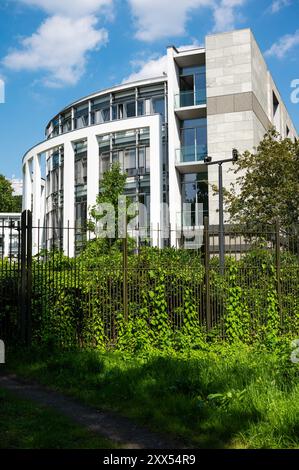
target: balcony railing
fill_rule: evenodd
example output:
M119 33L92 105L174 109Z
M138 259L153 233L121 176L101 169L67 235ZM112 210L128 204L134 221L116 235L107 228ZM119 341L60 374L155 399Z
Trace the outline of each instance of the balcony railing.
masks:
M190 146L183 146L179 149L176 150L176 162L179 163L195 162L199 161L203 161L207 154L207 149L206 145L194 145Z
M186 107L202 105L206 103L206 91L207 90L203 89L202 90L192 91L183 91L178 94L175 95L175 109Z
M190 210L186 210L182 212L177 212L176 215L176 224L177 228L182 228L203 227L203 225L204 217L208 215L208 211L203 209L203 204L198 204L196 209L191 211Z

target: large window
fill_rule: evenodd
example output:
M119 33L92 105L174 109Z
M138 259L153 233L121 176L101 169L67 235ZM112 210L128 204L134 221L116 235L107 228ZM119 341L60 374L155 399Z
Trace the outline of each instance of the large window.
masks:
M197 119L183 120L181 130L181 137L180 162L196 161L202 161L207 154L207 121L205 117L201 119Z
M180 69L180 93L176 102L176 107L181 107L199 105L205 103L206 99L206 73L205 64L200 66L185 67Z
M206 171L201 173L185 174L182 175L181 185L182 203L182 219L183 225L189 225L193 226L198 225L202 225L203 218L208 212L208 175ZM186 209L183 213L184 204L189 204Z

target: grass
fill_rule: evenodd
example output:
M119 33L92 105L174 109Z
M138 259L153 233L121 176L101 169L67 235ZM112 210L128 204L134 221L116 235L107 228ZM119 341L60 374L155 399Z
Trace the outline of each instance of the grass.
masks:
M44 407L37 405L30 401L17 398L12 394L0 388L0 414L1 430L0 449L94 449L111 448L115 447L112 443L76 425L71 421L57 413Z
M152 429L178 438L190 445L202 448L299 448L299 364L292 364L288 348L282 346L270 352L261 347L217 345L206 351L196 351L188 354L168 353L154 353L147 356L135 357L119 353L103 353L92 351L57 352L33 351L9 357L9 368L20 375L34 379L79 399L83 402L105 409L114 410L148 426Z

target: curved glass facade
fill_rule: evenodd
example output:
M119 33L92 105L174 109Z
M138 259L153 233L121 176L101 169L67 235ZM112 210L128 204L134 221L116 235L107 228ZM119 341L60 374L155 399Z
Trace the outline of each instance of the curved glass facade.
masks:
M166 81L152 85L135 87L100 95L74 105L63 111L50 122L46 130L46 137L49 139L61 134L74 130L111 121L154 114L158 113L162 115L163 122L165 122L166 110L166 94L167 96Z

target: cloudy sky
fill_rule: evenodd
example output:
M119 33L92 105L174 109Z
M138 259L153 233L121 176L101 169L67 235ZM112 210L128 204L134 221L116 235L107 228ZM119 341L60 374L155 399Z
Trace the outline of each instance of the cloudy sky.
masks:
M0 79L5 82L5 103L0 105L0 172L9 177L13 175L21 176L21 159L26 150L44 139L44 128L50 118L70 102L97 90L129 80L161 75L165 69L165 49L167 45L185 46L203 44L205 34L247 27L252 28L284 99L299 130L299 106L290 102L292 80L299 79L299 0L0 0Z

